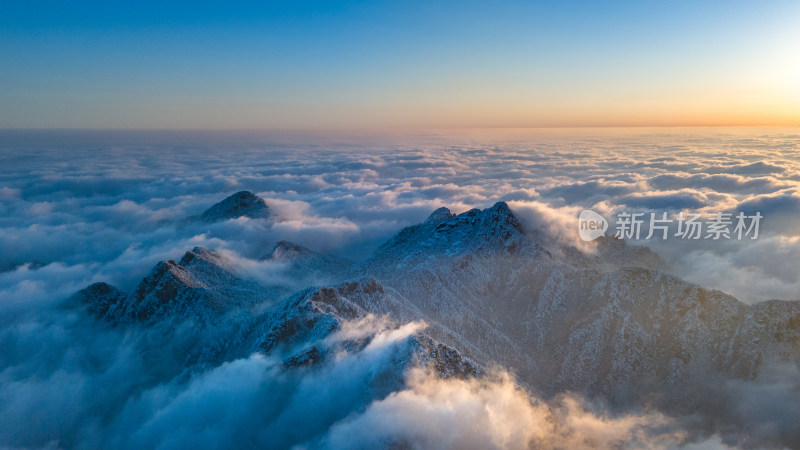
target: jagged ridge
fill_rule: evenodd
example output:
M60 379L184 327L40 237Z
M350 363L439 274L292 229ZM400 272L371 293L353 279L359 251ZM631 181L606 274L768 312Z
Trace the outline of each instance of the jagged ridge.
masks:
M450 367L453 373L468 373L455 367L468 360L471 368L497 363L514 369L524 383L549 394L571 389L602 395L620 404L637 403L647 398L666 410L689 411L712 407L692 395L710 369L721 375L749 379L755 377L765 360L797 361L800 350L800 307L797 302L769 302L748 306L723 293L703 289L655 269L659 261L640 249L630 249L622 242L601 242L604 251L613 253L612 261L642 260L644 267L618 264L561 248L568 258L556 258L527 233L505 202L483 210L474 209L455 216L443 207L422 223L402 230L378 249L372 257L347 273L356 280L328 288L307 288L246 319L247 329L231 348L281 353L288 367L315 366L329 354L314 344L337 330L344 321L361 319L370 313L390 315L396 321L426 320L431 327L412 341L437 363ZM108 312L125 311L126 316L149 320L187 314L184 310L163 305L200 305L216 314L245 307L240 293L248 291L212 252L195 249L178 262L161 262L129 298L106 285L94 285L81 292L84 298L97 298L92 307L97 315L114 316ZM268 257L296 264L298 278L331 261L297 244L280 242ZM671 404L658 404L657 393L665 391L684 393L670 396ZM458 356L442 360L441 353ZM355 350L364 342L350 342Z

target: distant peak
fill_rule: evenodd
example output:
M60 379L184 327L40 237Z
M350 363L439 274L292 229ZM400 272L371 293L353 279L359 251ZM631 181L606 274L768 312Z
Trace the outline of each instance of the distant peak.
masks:
M87 287L75 294L72 298L76 299L87 306L89 311L94 314L101 317L106 315L112 307L120 303L124 302L126 298L126 294L114 287L104 282L98 282Z
M445 207L442 207L437 209L426 219L424 223L437 223L451 218L454 216L449 209Z
M105 296L123 294L117 288L104 282L97 282L85 288L78 292L83 295L87 298L91 298Z
M290 241L284 240L277 242L271 254L271 258L279 260L285 260L294 259L298 257L308 255L313 253L312 250Z
M250 191L240 191L233 194L209 208L202 214L201 218L206 221L212 222L243 217L247 217L255 219L264 218L268 215L268 207L265 201Z
M295 250L306 249L306 248L298 244L291 241L285 240L281 240L276 243L275 248L278 249L288 249Z

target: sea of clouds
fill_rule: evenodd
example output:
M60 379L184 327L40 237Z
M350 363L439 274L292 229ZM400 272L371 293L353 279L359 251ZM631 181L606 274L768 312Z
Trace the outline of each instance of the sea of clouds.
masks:
M678 275L709 288L719 288L748 303L770 299L798 299L800 273L792 269L800 264L800 130L758 129L573 131L440 134L401 136L333 137L152 134L148 135L64 133L32 137L22 132L6 132L0 139L0 271L4 310L35 301L52 301L91 282L104 280L128 289L158 260L174 258L195 245L230 249L246 257L259 257L277 240L288 239L318 250L334 251L358 260L401 228L422 221L433 210L444 205L457 212L505 200L528 225L578 248L577 217L582 209L593 209L611 220L621 211L662 212L760 212L763 216L758 240L635 240L656 250ZM251 190L267 200L275 222L241 220L209 225L184 221L237 190Z
M419 222L442 205L458 212L506 200L525 225L553 243L592 250L577 238L577 216L589 208L611 219L619 212L760 212L763 216L758 240L638 241L656 251L677 275L708 288L721 289L746 302L800 298L800 129L562 130L345 135L215 133L49 132L0 132L0 434L0 446L64 445L135 447L239 446L265 444L341 447L411 439L425 447L506 447L534 441L546 446L609 446L624 442L663 446L684 438L665 417L652 413L610 417L573 396L539 401L502 373L487 381L443 381L419 370L406 373L408 387L373 403L356 394L404 334L376 326L372 331L386 345L347 356L312 376L280 375L277 362L256 354L202 371L184 372L163 360L164 369L144 367L138 342L159 337L106 328L62 307L68 297L92 282L105 281L128 292L159 260L176 259L195 246L224 250L254 277L281 278L281 268L256 264L281 239L359 260L400 229ZM211 224L189 219L238 190L250 190L267 200L271 221L242 218Z

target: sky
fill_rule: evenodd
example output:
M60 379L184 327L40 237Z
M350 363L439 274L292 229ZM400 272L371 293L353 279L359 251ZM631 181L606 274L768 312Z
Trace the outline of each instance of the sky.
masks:
M800 126L800 3L791 1L551 2L308 2L77 2L46 1L42 2L4 2L0 8L0 128L243 129L268 130L500 127L761 125Z

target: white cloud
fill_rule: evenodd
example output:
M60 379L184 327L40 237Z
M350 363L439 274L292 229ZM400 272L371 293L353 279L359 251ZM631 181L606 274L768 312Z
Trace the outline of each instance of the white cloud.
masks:
M515 383L507 374L500 372L485 380L442 379L421 369L413 369L408 374L408 387L373 403L363 412L349 417L333 426L320 444L324 448L377 448L411 443L415 447L435 449L616 448L656 447L675 446L687 438L687 434L670 428L672 420L658 413L612 416L605 412L596 414L587 409L585 403L575 395L567 394L548 401L536 398Z
M592 444L613 446L622 441L660 446L680 441L680 426L657 414L613 416L573 396L545 400L536 398L502 375L490 382L441 380L416 371L409 374L408 386L374 402L358 397L379 360L420 325L387 332L385 323L366 323L346 329L355 334L379 333L386 345L369 354L345 354L341 361L310 377L286 377L278 373L279 362L253 355L176 378L167 356L144 360L137 345L148 336L108 329L57 308L70 295L93 281L106 281L128 290L159 260L178 258L193 246L221 249L241 271L265 282L282 279L281 265L258 260L280 239L361 259L402 227L418 223L440 205L458 212L507 200L524 225L554 243L581 246L576 230L578 212L589 207L607 217L622 209L760 210L764 216L762 236L758 241L649 243L687 280L724 290L750 302L773 298L797 299L800 288L798 230L800 175L796 133L756 136L746 143L727 135L662 134L546 137L411 139L407 142L360 142L322 148L299 142L218 146L160 141L100 148L67 141L47 144L64 151L43 153L21 148L2 148L9 161L0 174L0 400L0 429L13 431L0 445L44 446L58 438L88 446L100 445L181 447L208 444L257 443L277 436L287 443L328 444L335 445L361 427L372 425L376 433L360 435L365 444L412 438L431 444L435 432L454 445L509 446L532 441L572 447ZM213 224L186 221L228 195L246 188L267 198L273 220L236 219ZM774 382L733 409L744 417L745 406L758 404L759 395L774 400L785 386ZM709 445L725 442L725 436L705 436ZM97 410L108 416L98 421ZM333 406L348 414L340 417Z

